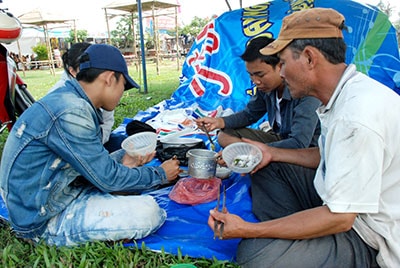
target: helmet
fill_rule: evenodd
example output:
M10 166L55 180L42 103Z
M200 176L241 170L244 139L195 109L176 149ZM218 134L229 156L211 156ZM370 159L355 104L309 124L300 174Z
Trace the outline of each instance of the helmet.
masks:
M17 18L12 15L12 14L1 9L0 10L0 43L4 43L8 44L13 42L14 41L18 40L22 32L22 28L21 24Z

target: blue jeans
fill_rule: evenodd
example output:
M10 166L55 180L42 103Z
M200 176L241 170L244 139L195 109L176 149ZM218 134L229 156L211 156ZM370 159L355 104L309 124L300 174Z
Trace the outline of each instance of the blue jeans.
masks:
M139 239L149 235L159 229L166 220L166 212L156 202L152 196L146 195L114 195L100 192L94 188L89 188L81 193L62 213L50 219L46 229L40 238L50 245L63 246L71 246L90 241L116 241L124 239Z

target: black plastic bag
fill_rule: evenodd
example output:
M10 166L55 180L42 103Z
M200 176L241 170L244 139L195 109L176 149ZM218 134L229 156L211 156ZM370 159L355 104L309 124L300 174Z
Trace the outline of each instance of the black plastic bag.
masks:
M156 131L153 127L146 123L142 122L138 120L133 120L126 125L126 132L128 136L130 136L141 132L145 132L147 131L156 133Z
M200 141L194 145L188 146L184 144L177 146L165 148L162 142L158 141L157 143L156 152L156 157L162 162L166 160L170 159L174 156L176 156L179 161L181 166L188 166L188 159L186 155L187 152L191 149L206 149L206 147L204 141Z

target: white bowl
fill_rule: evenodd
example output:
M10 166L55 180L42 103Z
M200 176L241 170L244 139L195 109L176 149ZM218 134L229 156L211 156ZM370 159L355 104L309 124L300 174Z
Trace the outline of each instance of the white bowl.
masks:
M224 179L230 176L232 172L229 168L225 167L217 166L216 171L216 177L223 179Z
M262 158L262 154L261 150L257 147L251 144L243 142L236 142L238 143L233 143L224 148L222 152L222 157L225 162L230 170L234 172L242 174L244 173L248 173L254 169L260 162Z
M121 146L129 155L134 156L141 155L143 156L154 151L156 149L157 141L157 134L153 132L142 132L135 134L128 137L122 142Z

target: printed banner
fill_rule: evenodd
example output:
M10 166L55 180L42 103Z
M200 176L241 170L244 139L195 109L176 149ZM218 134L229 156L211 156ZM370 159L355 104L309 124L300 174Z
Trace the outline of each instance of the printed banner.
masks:
M400 93L400 81L395 82L395 76L399 81L400 69L399 52L395 29L389 21L387 16L375 7L348 0L319 0L297 1L277 0L225 13L209 23L197 37L194 44L188 54L182 69L182 83L172 96L178 103L189 105L196 102L202 110L216 110L220 105L223 110L230 108L235 112L243 109L255 89L246 71L244 63L240 58L249 40L260 35L276 38L279 33L283 17L299 10L316 7L332 8L343 14L348 30L344 30L344 36L347 46L346 62L355 64L358 70L372 77Z

